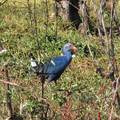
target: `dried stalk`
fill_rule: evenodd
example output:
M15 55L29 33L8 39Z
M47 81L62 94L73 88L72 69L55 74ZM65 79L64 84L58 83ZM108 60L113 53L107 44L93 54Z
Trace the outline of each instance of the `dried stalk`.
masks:
M120 108L120 98L118 93L119 81L120 78L119 77L118 68L116 64L115 56L114 49L114 44L113 39L112 28L114 17L115 2L115 0L111 0L111 14L110 29L110 38L108 42L109 42L110 47L108 48L110 48L109 51L109 60L110 68L113 73L112 79L113 83L113 93L112 104L111 102L112 105L110 114L108 120L112 120L113 108L114 108L113 104L114 105L117 98L118 105ZM118 78L115 78L115 74L116 72L116 77Z
M83 24L81 29L81 33L86 34L87 34L87 33L89 30L89 22L90 24L89 18L88 7L86 3L86 1L84 1L81 3L81 7L80 5L81 9L83 18L83 23L81 24Z
M40 44L38 36L38 29L37 22L36 9L36 0L34 0L34 28L35 32L34 36L39 50L39 56L40 54ZM44 77L40 76L39 77L39 78L41 82L41 98L44 99L44 85L45 81ZM41 119L44 119L44 107L43 104L44 106L44 102L42 99L42 110ZM47 1L48 0L46 0L46 1ZM46 2L46 4L47 4L47 3ZM47 7L47 6L46 5L46 7ZM46 30L46 32L47 32L47 31Z
M104 40L103 39L101 35L102 35L100 28L100 26L102 26L105 36L105 44L107 48L107 53L109 49L108 47L108 43L107 45L108 39L107 32L105 26L105 24L103 14L103 7L105 3L105 0L100 0L100 8L98 13L99 23L98 31L100 36L100 39Z
M110 29L110 36L109 43L110 47L109 54L109 61L110 59L109 63L111 68L110 68L113 73L114 73L113 80L114 84L113 82L114 86L113 84L113 89L116 90L117 83L118 84L119 84L119 80L118 77L119 79L119 74L118 67L116 63L115 55L114 50L114 45L112 32L112 28L114 17L115 2L116 1L112 0L111 12L111 16ZM120 108L120 102L118 101L120 101L118 92L116 91L118 104ZM117 78L115 78L115 73L116 75ZM118 83L117 82L118 80Z
M38 31L37 27L38 29L37 22L36 9L36 0L34 0L34 27L35 35L34 33L35 37L35 38L37 42L37 44L39 44L38 37Z
M103 9L102 11L103 5L102 7L103 3L103 0L99 0L101 1L100 4L99 17L100 15L99 21L100 23L98 24L102 25L104 31L106 43L107 48L107 52L109 59L109 71L108 73L104 72L104 69L100 68L97 69L99 74L103 77L105 77L109 79L111 79L111 80L113 83L113 96L111 106L112 104L111 108L111 112L110 112L108 120L112 120L112 116L114 108L114 105L117 98L118 105L120 108L120 98L118 92L119 82L120 78L119 77L118 68L116 62L114 48L113 34L112 32L113 26L112 28L114 17L115 2L116 1L112 0L111 5L111 16L110 27L110 31L109 36L107 34L104 21L103 16ZM97 30L99 30L99 35L101 39L104 36L101 36L100 29ZM109 37L109 39L107 38Z
M11 82L6 81L4 80L0 80L0 82L2 82L4 84L8 84L14 86L20 86L18 84Z
M30 25L32 29L32 10L31 9L30 0L27 0L28 12L30 21Z
M45 27L46 34L45 38L47 41L48 35L48 21L49 17L48 8L48 0L45 0L46 9L45 14L46 12L46 24L45 22L46 29Z
M8 115L11 119L13 115L13 111L12 104L11 95L10 90L11 92L10 85L8 84L6 84L6 99L8 111ZM6 81L10 82L10 80L8 70L8 66L6 64L5 69Z
M116 101L116 97L119 97L118 94L119 81L119 77L116 82L116 87L112 89L114 89L113 94L112 102L111 105L112 103L110 114L108 120L112 120L113 111L115 102ZM120 99L119 98L119 100L120 100Z
M56 24L55 35L55 37L56 41L57 40L58 30L58 10L57 1L55 0L55 5L56 13L55 11L56 22L55 20Z

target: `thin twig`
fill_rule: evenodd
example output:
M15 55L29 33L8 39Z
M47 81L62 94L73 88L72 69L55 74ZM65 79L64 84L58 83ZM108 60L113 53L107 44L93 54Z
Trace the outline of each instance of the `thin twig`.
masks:
M45 0L46 9L45 14L46 12L46 20L45 27L46 25L45 32L46 30L45 38L47 41L48 35L48 23L49 19L48 21L49 16L48 9L48 0Z
M100 0L101 1L100 4L100 9L101 19L101 23L104 31L106 44L107 50L108 53L109 47L107 43L108 41L107 31L106 31L104 19L103 14L103 5L102 7L103 2L104 1Z
M39 53L39 57L41 53L40 49L41 51L40 41L39 41L38 28L37 17L36 13L37 15L36 6L36 0L34 0L34 29L35 33L34 34L34 38L36 41L36 47L37 45L39 52L38 50Z
M112 120L113 111L115 102L118 89L119 85L119 78L117 78L116 85L116 86L113 92L112 104L110 114L108 120Z
M27 0L28 12L29 13L30 25L32 28L32 12L30 2L30 0Z
M12 105L11 95L10 90L11 92L10 85L8 84L6 84L6 100L7 104L8 112L9 117L11 118L13 114L13 110ZM10 82L9 73L8 72L8 68L6 64L5 69L6 81Z
M56 25L55 34L56 41L57 40L58 30L58 12L57 1L55 0L55 5L56 11L55 15L56 19L55 21Z
M113 104L114 105L117 98L118 105L120 108L119 100L120 102L120 98L118 92L119 82L120 78L119 77L118 68L116 64L115 58L114 47L113 37L112 32L113 19L115 6L115 1L113 0L111 0L111 14L110 29L110 38L108 42L109 42L109 47L110 45L109 50L109 58L110 68L113 73L113 78L112 76L113 81L112 79L113 83L113 94L111 110L108 120L112 120L113 108L114 108ZM115 72L117 76L117 78L115 78L115 77Z

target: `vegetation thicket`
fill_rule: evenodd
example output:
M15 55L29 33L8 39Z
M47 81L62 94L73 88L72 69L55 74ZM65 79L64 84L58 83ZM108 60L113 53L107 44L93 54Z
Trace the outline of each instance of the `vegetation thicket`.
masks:
M10 85L10 91L9 91L12 101L12 105L13 111L17 114L21 115L23 119L28 120L34 120L41 119L41 117L45 119L52 120L100 120L99 117L101 117L101 120L107 120L111 112L112 101L113 91L111 80L105 77L101 77L96 71L96 60L100 67L105 68L107 71L109 59L106 53L106 46L102 46L98 35L96 35L95 30L87 35L83 35L80 31L75 29L70 22L63 21L61 17L56 18L55 11L55 1L49 0L12 0L11 1L7 0L4 4L0 4L0 43L7 51L0 55L0 80L6 80L5 65L9 65L7 66L10 81L19 85L19 86ZM78 49L76 56L73 60L69 67L64 73L58 81L57 86L53 83L47 84L45 88L45 98L43 101L41 98L41 85L40 81L31 71L30 67L29 54L33 53L37 60L43 62L47 61L48 59L61 54L61 49L65 43L72 42ZM0 82L0 120L5 120L8 116L8 109L6 99L6 84ZM89 10L90 19L91 25L97 28L97 17L95 11L99 9L99 4L98 0L93 4L92 0L88 0L87 3ZM113 36L114 44L114 48L118 69L119 71L120 61L120 33L114 33ZM113 108L112 120L120 120L120 109L116 102ZM110 26L110 13L106 10L103 14L106 28ZM118 1L115 8L117 15L119 21L120 19L120 1ZM40 116L43 111L44 106L44 116ZM103 37L105 40L106 38L104 35ZM46 7L46 1L48 2ZM118 94L120 91L118 88ZM4 2L2 0L0 3ZM112 25L115 26L115 23Z

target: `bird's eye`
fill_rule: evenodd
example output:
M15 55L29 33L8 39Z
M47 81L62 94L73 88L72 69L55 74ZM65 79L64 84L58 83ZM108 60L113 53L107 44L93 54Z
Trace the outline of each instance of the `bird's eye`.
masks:
M70 48L74 47L72 46L74 45L69 45Z

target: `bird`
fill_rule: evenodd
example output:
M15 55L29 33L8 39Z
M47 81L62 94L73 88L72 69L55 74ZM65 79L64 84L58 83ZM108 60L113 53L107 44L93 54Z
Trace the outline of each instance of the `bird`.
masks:
M76 51L77 53L77 48L71 43L66 43L63 47L62 49L63 55L57 56L58 57L53 57L53 58L44 63L39 63L32 54L31 52L29 56L30 56L31 67L33 72L36 73L37 76L42 75L42 77L49 82L55 81L53 82L57 83L57 81L60 77L67 67L71 62L73 57L71 56L75 55Z

